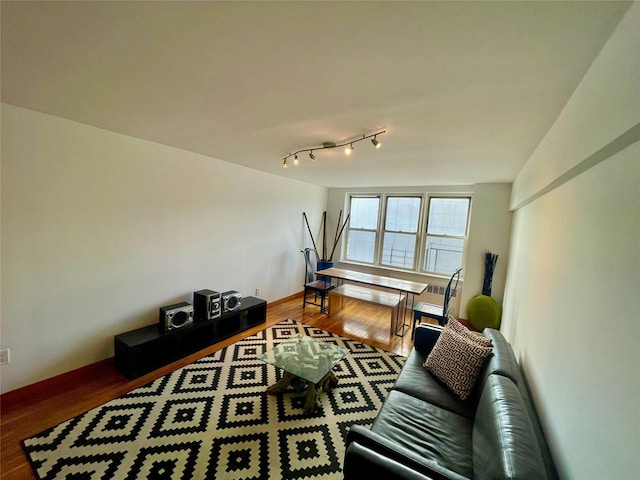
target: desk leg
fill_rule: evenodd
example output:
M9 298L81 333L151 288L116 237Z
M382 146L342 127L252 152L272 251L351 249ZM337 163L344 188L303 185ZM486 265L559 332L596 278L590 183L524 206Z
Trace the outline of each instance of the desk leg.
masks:
M415 337L414 336L415 323L413 320L412 315L414 307L415 301L415 294L412 294L411 297L411 308L410 308L408 313L409 317L409 323L411 331L411 338Z
M405 320L406 316L407 296L403 296L401 291L400 293L400 298L397 307L397 311L394 312L395 321L393 323L395 324L392 328L393 333L397 336L403 337L406 333L405 328L407 325Z

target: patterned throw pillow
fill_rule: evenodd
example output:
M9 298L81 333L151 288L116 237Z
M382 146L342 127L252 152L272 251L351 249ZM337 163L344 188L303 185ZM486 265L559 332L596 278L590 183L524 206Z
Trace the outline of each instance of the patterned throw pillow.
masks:
M448 319L447 326L448 326L457 333L458 333L472 340L481 345L486 346L492 346L492 340L489 338L483 336L483 335L471 332L470 330L456 319L450 316Z
M466 337L456 332L446 325L424 364L424 366L463 400L469 396L482 366L487 357L492 353L492 347L481 345Z

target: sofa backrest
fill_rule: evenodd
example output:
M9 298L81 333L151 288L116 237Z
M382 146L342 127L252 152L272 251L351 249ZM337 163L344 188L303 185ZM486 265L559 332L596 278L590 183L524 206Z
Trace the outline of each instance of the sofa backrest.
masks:
M483 332L484 336L492 340L493 351L491 356L486 361L478 376L472 396L477 404L483 391L485 383L490 375L497 374L505 376L509 378L517 385L521 382L521 376L518 364L512 349L510 345L499 331L494 329L486 328Z
M473 477L479 479L499 479L540 480L548 478L546 469L536 435L527 409L516 385L510 378L497 374L492 374L486 378L475 416L472 435L473 457Z

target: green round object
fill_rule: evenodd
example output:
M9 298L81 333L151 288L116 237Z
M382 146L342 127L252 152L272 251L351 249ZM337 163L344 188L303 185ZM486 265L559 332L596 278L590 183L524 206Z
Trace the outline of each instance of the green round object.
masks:
M490 296L482 295L477 295L470 300L467 305L467 314L469 322L476 330L481 332L485 328L492 328L496 329L500 326L501 308L497 301Z

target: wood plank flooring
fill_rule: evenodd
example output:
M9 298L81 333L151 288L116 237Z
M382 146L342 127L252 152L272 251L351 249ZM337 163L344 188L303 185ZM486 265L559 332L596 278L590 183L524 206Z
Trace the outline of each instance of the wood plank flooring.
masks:
M237 341L262 329L266 325L261 325L130 382L114 368L112 358L17 391L7 393L0 398L0 478L8 480L36 479L20 443L24 439L118 397L165 374ZM266 327L289 318L405 356L409 354L413 345L409 331L404 337L389 336L389 309L351 300L346 303L346 307L331 318L320 313L318 306L308 306L303 310L301 294L268 304Z

